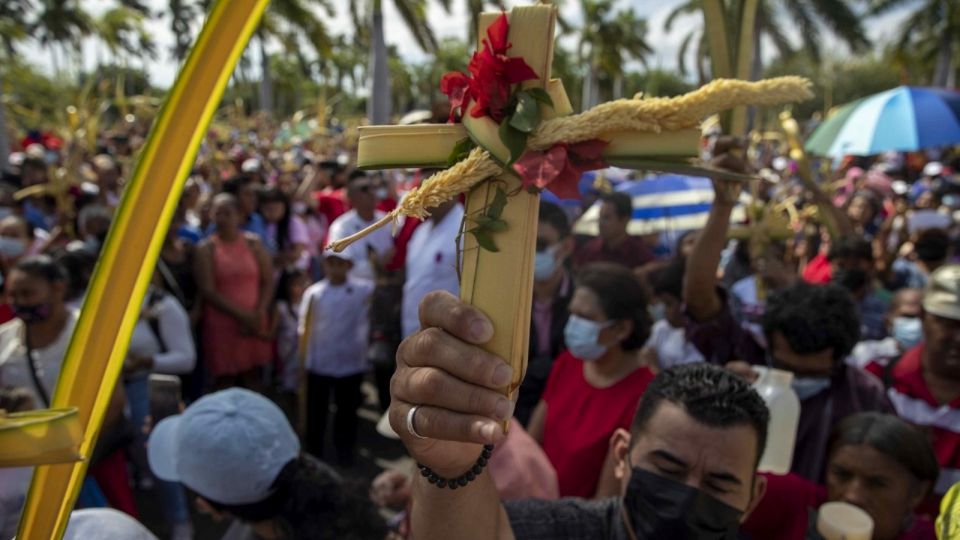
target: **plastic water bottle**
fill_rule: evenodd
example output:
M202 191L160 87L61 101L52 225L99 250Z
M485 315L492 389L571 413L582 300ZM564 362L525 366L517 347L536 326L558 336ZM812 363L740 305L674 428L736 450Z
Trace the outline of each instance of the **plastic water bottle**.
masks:
M830 502L821 506L818 512L817 521L817 532L826 540L872 540L874 525L872 518L863 510L853 505L842 502Z
M758 467L758 471L778 474L787 474L791 468L800 412L800 401L791 386L793 372L769 368L753 367L759 375L753 386L766 404L770 412L770 419L765 450Z

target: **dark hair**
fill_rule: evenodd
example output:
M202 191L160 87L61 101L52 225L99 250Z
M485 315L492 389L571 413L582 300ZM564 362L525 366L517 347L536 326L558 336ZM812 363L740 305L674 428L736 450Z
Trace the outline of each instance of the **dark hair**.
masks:
M67 276L67 290L65 298L71 300L82 298L86 291L97 261L96 255L90 250L84 248L63 250L57 254L56 261L65 269Z
M697 422L713 428L724 428L742 425L752 426L757 434L757 445L756 464L765 450L769 418L769 412L764 402L753 388L741 377L726 369L706 363L694 363L681 365L663 371L656 376L644 392L633 420L631 430L634 439L646 426L662 402L666 401L680 407Z
M42 279L51 283L62 282L66 282L68 277L67 272L64 267L51 257L47 255L38 255L24 258L18 261L14 267L15 270L22 272L33 277Z
M871 219L876 219L882 208L881 202L873 192L868 190L861 190L854 193L850 200L850 204L854 200L858 198L864 199L867 203L872 211L872 215Z
M217 510L229 513L238 519L250 523L273 520L284 538L295 540L362 540L385 537L387 529L375 506L368 500L366 487L362 484L344 481L337 477L332 470L308 458L302 456L289 462L280 472L273 484L273 493L263 501L244 505L225 505L201 496Z
M799 354L812 354L832 348L834 360L840 360L849 354L860 338L860 320L857 308L847 290L835 284L813 285L803 282L799 282L787 288L772 294L768 299L762 322L763 329L768 341L772 343L772 335L778 332L782 334L793 351Z
M830 456L841 447L849 445L865 445L871 447L902 465L919 481L929 481L932 488L938 478L940 469L935 452L927 437L917 429L894 415L875 412L865 412L845 417L833 430L828 447Z
M647 300L640 283L630 270L621 265L610 263L593 263L584 267L577 275L576 285L590 290L597 296L602 310L609 320L630 320L633 324L633 329L630 335L620 343L623 350L629 351L641 348L647 340L651 323L647 309Z
M617 215L621 219L627 219L631 217L633 212L632 200L630 196L621 192L615 192L604 195L601 199L604 203L612 205Z
M298 306L293 305L289 290L291 283L298 278L304 276L308 275L307 271L296 267L289 267L282 270L278 279L276 289L274 296L274 301L285 301L292 313L296 313Z
M275 240L278 251L282 251L289 247L291 243L290 236L291 207L290 198L279 189L274 187L262 191L259 198L259 204L261 208L261 215L263 214L262 207L268 203L279 202L283 204L284 208L284 213L276 227Z
M833 261L839 259L845 259L852 258L860 260L873 261L873 250L870 242L865 239L861 236L848 235L840 238L831 245L828 255L828 260Z
M238 174L224 181L222 188L222 192L236 196L238 195L241 188L253 182L254 180L252 176L245 174Z
M938 228L931 228L920 232L914 245L918 257L921 261L933 263L941 261L947 258L950 244L950 239L948 234L945 230Z
M652 289L655 294L666 294L674 297L679 300L682 299L683 284L686 264L685 257L679 256L674 259L669 265L655 272L652 276L651 281Z
M541 200L539 207L539 216L538 221L549 225L556 229L561 239L566 238L570 233L570 227L568 217L561 208L557 205L547 201Z

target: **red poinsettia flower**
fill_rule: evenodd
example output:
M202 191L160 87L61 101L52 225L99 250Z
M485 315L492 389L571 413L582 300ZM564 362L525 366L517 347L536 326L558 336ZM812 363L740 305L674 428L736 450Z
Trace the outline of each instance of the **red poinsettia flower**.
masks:
M518 83L538 78L536 74L522 57L507 57L507 51L513 46L508 42L509 24L505 12L489 27L481 49L474 54L468 66L469 76L460 72L452 72L445 74L441 81L441 91L449 97L451 105L450 121L454 121L458 112L463 113L463 109L471 100L475 103L469 114L477 118L488 116L499 124L505 118L505 110L510 100L512 86Z
M573 144L559 143L544 151L528 151L514 164L514 168L520 176L525 189L548 189L562 199L580 199L579 180L584 172L603 168L607 166L601 155L609 142L599 139L595 139Z

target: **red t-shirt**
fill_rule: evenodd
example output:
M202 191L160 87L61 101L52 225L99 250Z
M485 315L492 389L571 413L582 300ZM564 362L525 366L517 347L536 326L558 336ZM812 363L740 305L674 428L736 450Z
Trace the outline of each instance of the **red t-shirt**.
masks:
M347 203L345 190L342 188L335 190L324 190L313 193L317 202L317 211L327 217L327 222L332 224L338 217L346 212L349 208L349 204Z
M764 496L746 521L741 525L741 531L747 533L752 540L805 540L807 529L810 509L818 508L827 501L826 489L792 473L784 476L761 473L767 480L767 488ZM912 527L898 536L896 540L935 540L934 528L931 522L921 517L915 516Z
M899 417L929 432L935 453L941 468L940 476L934 489L934 497L924 503L921 507L922 514L939 515L939 500L953 484L960 482L960 398L948 404L940 404L930 392L922 373L922 358L925 346L921 344L905 353L885 375L883 366L875 362L867 366L867 370L888 381L888 396Z
M831 266L826 253L821 252L816 255L806 266L802 272L802 276L805 281L812 284L825 284L830 282L832 274L831 270Z
M629 429L640 398L655 374L647 367L639 368L612 386L605 388L594 388L583 376L584 362L564 351L555 361L542 398L548 404L542 446L558 475L560 495L593 498L609 447L609 441L616 428Z

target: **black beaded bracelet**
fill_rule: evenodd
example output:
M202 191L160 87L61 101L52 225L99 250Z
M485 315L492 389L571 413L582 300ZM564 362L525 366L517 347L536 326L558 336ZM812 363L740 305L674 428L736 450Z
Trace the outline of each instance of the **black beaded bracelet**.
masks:
M481 474L486 466L495 446L489 444L484 446L480 456L472 467L465 473L453 479L447 479L439 476L427 466L419 463L417 464L422 476L426 478L428 482L435 485L440 488L448 488L452 490L465 486Z

